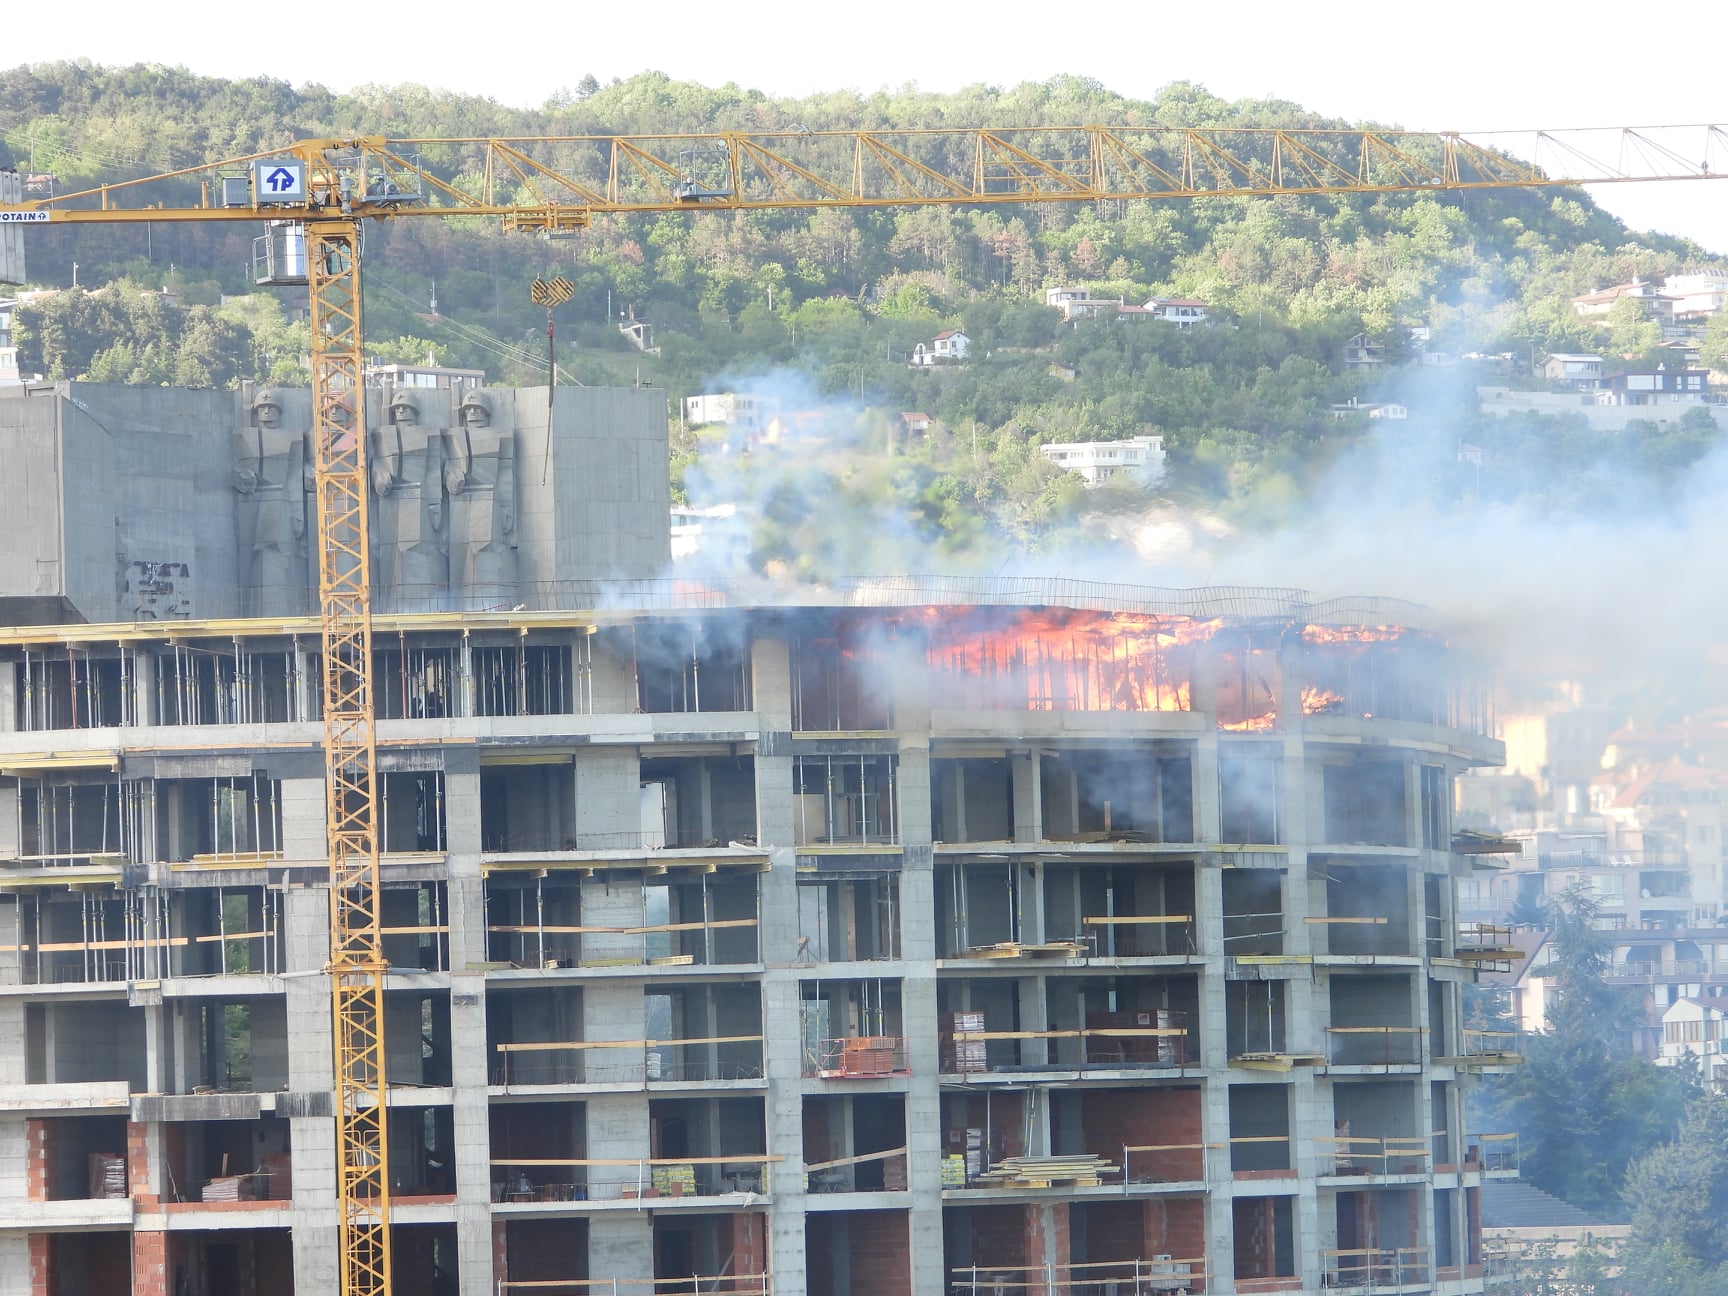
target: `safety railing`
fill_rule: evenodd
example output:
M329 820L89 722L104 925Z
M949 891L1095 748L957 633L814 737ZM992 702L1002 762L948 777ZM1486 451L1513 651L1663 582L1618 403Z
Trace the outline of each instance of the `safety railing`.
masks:
M1519 1051L1522 1036L1519 1031L1466 1029L1462 1033L1463 1052L1459 1060L1466 1066L1508 1066L1522 1063L1523 1057Z
M941 1063L944 1073L1030 1069L1130 1069L1186 1066L1189 1060L1188 1031L1185 1026L1166 1027L1104 1027L1034 1031L957 1031L944 1033L941 1039ZM1063 1041L1078 1041L1078 1047L1063 1047Z
M812 1163L805 1165L807 1191L813 1193L825 1193L871 1191L905 1191L907 1187L907 1148L901 1147Z
M701 1275L667 1279L631 1278L496 1280L494 1296L509 1296L513 1293L525 1293L534 1296L710 1296L772 1296L770 1275L766 1273Z
M1082 917L1082 934L1089 944L1091 956L1101 958L1165 957L1194 955L1196 949L1193 919L1190 914L1168 915L1127 915Z
M1131 1260L1051 1264L1043 1266L976 1266L952 1268L949 1272L949 1296L1119 1296L1152 1296L1159 1293L1198 1293L1204 1291L1206 1264L1204 1257L1184 1258L1159 1255Z
M755 1152L711 1157L620 1159L555 1157L545 1158L495 1158L491 1162L495 1176L491 1184L492 1201L502 1203L640 1200L744 1194L754 1196L764 1193L768 1165L784 1158Z
M491 923L485 928L498 953L509 954L512 964L550 969L631 966L676 966L705 964L719 960L710 957L708 935L712 932L746 930L753 934L733 942L741 946L748 939L750 946L732 951L728 961L753 963L758 955L753 935L760 922L753 917L628 926L611 926L547 923Z
M1419 1063L1422 1059L1422 1040L1425 1030L1416 1026L1335 1026L1325 1028L1328 1062L1333 1065L1397 1065Z
M673 1039L610 1041L535 1041L492 1044L501 1061L493 1068L492 1083L500 1085L631 1083L746 1080L762 1078L762 1034ZM637 1056L620 1057L625 1051Z
M1430 1278L1429 1252L1427 1248L1353 1248L1322 1251L1323 1285L1330 1290L1369 1290L1398 1289L1429 1284Z
M1124 1145L1122 1149L1123 1184L1154 1184L1202 1181L1205 1177L1205 1155L1208 1145L1201 1143L1185 1143L1162 1145Z
M1412 1136L1394 1136L1382 1137L1334 1135L1318 1138L1320 1173L1344 1176L1379 1176L1424 1173L1427 1168L1430 1152L1428 1138Z
M1467 1134L1465 1140L1466 1153L1465 1167L1478 1166L1484 1174L1515 1177L1520 1171L1519 1137L1516 1132L1504 1133L1481 1133Z

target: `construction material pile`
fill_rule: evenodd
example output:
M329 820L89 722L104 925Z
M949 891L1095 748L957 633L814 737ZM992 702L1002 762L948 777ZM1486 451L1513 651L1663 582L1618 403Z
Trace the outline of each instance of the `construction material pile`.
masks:
M1088 1153L1068 1156L1034 1157L1007 1157L973 1179L974 1186L990 1186L1036 1188L1100 1186L1103 1176L1120 1174L1120 1168Z

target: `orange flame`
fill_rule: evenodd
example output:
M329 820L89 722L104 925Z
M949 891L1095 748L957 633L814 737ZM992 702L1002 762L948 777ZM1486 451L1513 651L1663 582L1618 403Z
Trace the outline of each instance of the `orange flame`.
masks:
M923 625L936 705L958 708L1097 711L1180 712L1194 709L1193 678L1197 652L1225 629L1223 619L1053 608L956 608L931 606L910 614ZM1296 627L1273 628L1273 637L1228 638L1216 646L1215 692L1201 703L1215 710L1219 729L1234 732L1268 732L1278 727L1275 685L1279 652L1273 643ZM1302 643L1323 647L1363 647L1399 641L1408 631L1396 626L1307 626L1300 629ZM1302 715L1343 714L1350 704L1344 690L1323 677L1301 688Z
M1363 644L1395 641L1407 633L1406 628L1391 626L1346 626L1340 627L1311 625L1304 628L1302 635L1303 641L1310 644Z
M955 693L952 704L1054 710L1188 711L1192 705L1193 645L1210 638L1220 622L1148 615L1041 608L1000 613L982 612L928 618L928 661Z
M1342 694L1334 690L1310 686L1302 689L1302 710L1304 715L1316 715L1339 714L1344 710L1345 700Z

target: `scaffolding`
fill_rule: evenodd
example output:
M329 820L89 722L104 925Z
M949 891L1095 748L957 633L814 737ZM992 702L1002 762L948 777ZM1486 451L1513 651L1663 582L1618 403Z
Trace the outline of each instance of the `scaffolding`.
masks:
M134 723L136 653L122 646L116 656L99 656L72 644L61 649L35 650L26 647L16 667L18 729L28 731L109 727Z

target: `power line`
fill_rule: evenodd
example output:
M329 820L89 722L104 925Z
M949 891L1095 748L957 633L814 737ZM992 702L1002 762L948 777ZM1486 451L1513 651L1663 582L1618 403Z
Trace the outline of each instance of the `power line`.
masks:
M549 369L546 360L532 352L500 339L496 335L443 314L428 317L421 316L435 326L444 328L461 340L505 359L542 373ZM420 313L421 306L419 302L374 277L367 285L369 289L375 289ZM572 385L586 385L559 366L555 366L554 382L560 379Z

